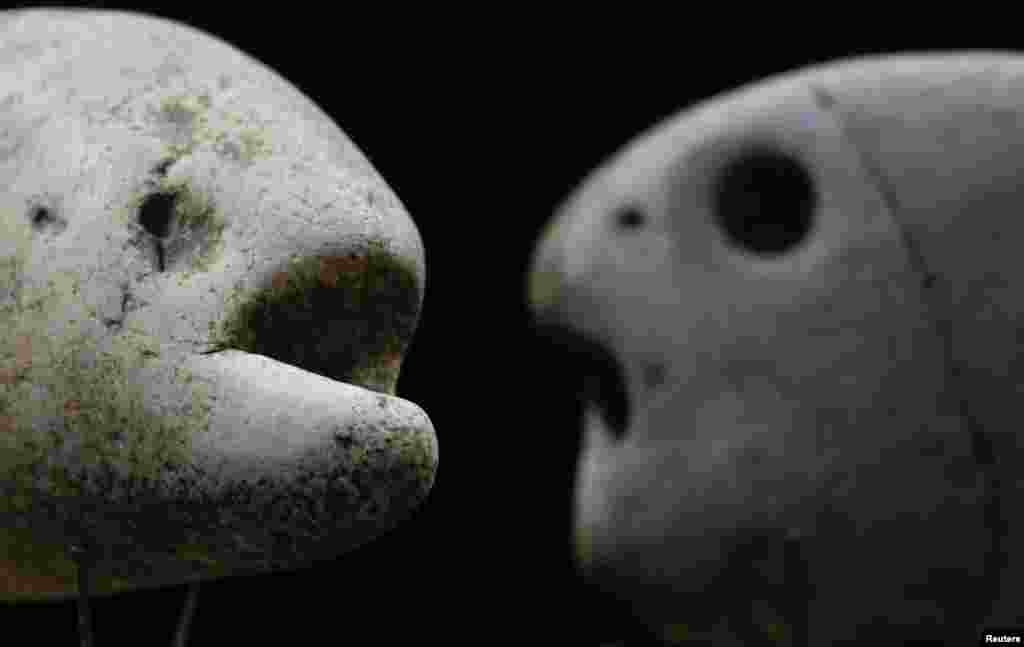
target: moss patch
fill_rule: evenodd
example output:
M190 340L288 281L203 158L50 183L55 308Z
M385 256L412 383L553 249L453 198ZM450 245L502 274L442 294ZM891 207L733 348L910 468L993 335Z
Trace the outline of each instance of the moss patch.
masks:
M195 271L206 272L221 256L224 248L223 235L226 222L209 199L191 189L187 183L174 184L164 188L175 197L174 205L174 227L171 238L166 247L167 256L172 262L179 257L184 257L188 264L188 269Z
M213 329L212 340L215 348L233 348L270 357L334 379L357 384L393 395L400 367L399 360L414 333L418 315L418 286L414 268L385 250L383 244L374 241L364 250L343 256L320 256L294 260L272 277L269 284L253 294L229 296L228 315L220 326Z
M665 626L662 631L662 637L664 641L670 645L681 644L689 640L691 633L688 625L684 623L674 623Z
M543 309L551 306L555 303L562 288L562 278L558 273L547 268L537 267L530 272L527 289L528 304L534 309Z
M577 525L573 534L575 557L578 563L585 567L589 567L592 563L594 557L592 532L588 527L581 525Z
M159 343L143 331L128 327L119 335L105 338L102 348L68 317L86 310L78 295L78 277L59 272L41 286L26 281L0 305L0 541L1 598L42 595L68 585L73 574L64 549L60 515L54 516L54 504L74 511L72 503L88 490L101 500L131 493L125 489L158 480L169 467L183 466L189 461L191 435L208 430L210 409L207 393L197 383L186 386L194 401L177 416L155 416L144 408L145 397L136 375L162 353ZM7 257L1 265L6 278L23 275L23 260ZM29 522L23 531L8 521L17 517ZM110 472L120 476L108 484Z
M189 155L199 149L208 148L233 161L248 164L259 158L271 155L274 151L262 129L245 127L243 119L238 115L213 107L209 95L179 95L163 99L156 115L156 121L169 131L163 135L168 141L168 154L175 159Z
M1 415L10 416L15 427L5 435L0 460L0 481L18 484L17 493L31 498L38 487L51 496L79 495L81 479L99 465L113 465L130 480L145 480L159 477L164 466L187 464L190 436L208 428L209 405L195 392L198 408L193 408L192 417L154 416L143 409L143 391L132 379L132 370L160 355L155 341L137 330L118 336L111 351L97 351L85 337L65 339L62 345L52 343L46 336L20 333L14 348L26 348L14 383L0 388ZM0 503L0 512L25 500L18 496ZM43 388L46 397L33 396L34 389ZM65 449L64 445L73 439L77 446ZM52 422L41 428L42 421Z
M193 542L178 545L175 550L176 555L179 559L194 563L198 569L201 569L213 577L223 576L228 574L228 569L221 561L215 558L209 546L199 542Z
M32 599L44 596L59 594L75 588L77 568L67 555L64 545L40 541L27 530L12 528L2 528L0 535L0 597L15 599L21 598Z
M402 432L387 434L385 441L390 450L398 456L402 464L410 468L416 482L427 486L433 479L436 458L433 452L433 446L430 433L403 430Z

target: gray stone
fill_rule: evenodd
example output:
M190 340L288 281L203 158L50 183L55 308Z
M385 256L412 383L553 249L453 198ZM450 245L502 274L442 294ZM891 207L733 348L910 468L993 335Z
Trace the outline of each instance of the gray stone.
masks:
M77 592L69 545L85 546L95 558L93 592L100 594L236 574L295 568L343 553L393 528L424 500L433 482L438 456L435 432L421 408L394 395L401 362L415 329L425 288L422 240L404 207L363 155L319 107L271 70L217 39L181 24L139 14L74 10L0 12L0 599L62 597Z
M622 426L589 407L576 496L576 531L580 560L594 581L632 601L640 618L666 636L710 631L723 620L722 645L739 635L746 645L773 633L797 644L892 644L911 638L970 643L977 623L1024 625L1024 436L1018 413L1024 374L1024 281L1017 247L1024 238L1024 57L974 52L965 54L861 59L799 71L704 102L628 145L570 198L538 245L531 277L530 299L540 320L570 329L607 349L621 366L629 416Z

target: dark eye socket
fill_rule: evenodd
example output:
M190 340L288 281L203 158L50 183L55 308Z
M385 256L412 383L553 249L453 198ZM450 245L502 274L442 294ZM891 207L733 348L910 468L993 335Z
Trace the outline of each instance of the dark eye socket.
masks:
M139 209L139 222L144 229L152 235L158 238L166 238L170 232L176 199L175 195L168 193L155 193L146 197Z
M642 208L634 205L619 208L614 214L615 225L622 230L627 230L639 228L646 223L646 215Z
M803 241L811 230L819 199L811 174L801 162L791 155L772 149L759 149L742 155L731 162L721 171L713 190L713 206L716 223L726 235L730 245L765 257L785 253Z

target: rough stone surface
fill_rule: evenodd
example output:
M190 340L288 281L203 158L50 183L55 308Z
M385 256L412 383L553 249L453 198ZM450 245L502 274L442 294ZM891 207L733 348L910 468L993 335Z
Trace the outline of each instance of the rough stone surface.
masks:
M620 364L628 417L619 425L596 401L588 413L576 495L578 553L594 581L633 602L639 617L672 642L687 635L714 636L713 644L861 644L927 640L970 644L977 624L1024 625L1024 440L1018 418L1024 373L1024 279L1017 247L1024 236L1024 58L1000 53L972 52L946 56L879 57L803 70L707 101L639 138L588 179L566 204L537 247L529 297L540 319L569 329L604 348Z
M76 592L75 568L66 549L73 543L88 547L98 594L225 575L295 567L338 555L392 528L423 500L432 485L438 456L434 430L422 409L393 395L401 361L416 327L424 288L424 257L420 234L398 199L355 146L315 104L269 69L216 38L177 23L132 13L66 10L0 12L0 598L67 596Z

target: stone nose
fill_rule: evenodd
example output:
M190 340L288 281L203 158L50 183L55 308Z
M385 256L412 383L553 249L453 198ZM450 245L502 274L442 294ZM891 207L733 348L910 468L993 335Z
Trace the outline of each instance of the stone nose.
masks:
M547 226L537 243L530 264L527 283L527 304L539 324L562 325L566 324L567 301L570 290L569 278L566 273L566 260L563 247L565 242L559 235L559 221L556 219Z

